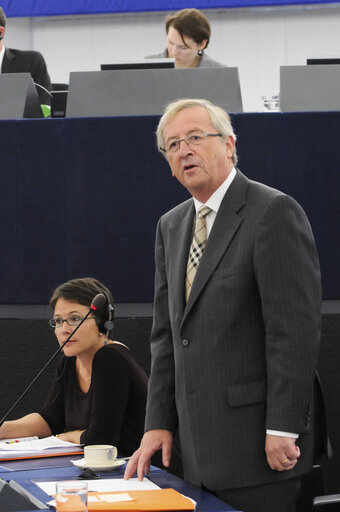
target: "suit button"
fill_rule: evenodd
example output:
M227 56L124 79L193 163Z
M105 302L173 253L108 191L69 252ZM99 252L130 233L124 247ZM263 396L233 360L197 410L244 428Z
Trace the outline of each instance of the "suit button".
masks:
M187 347L190 343L191 342L187 339L183 339L182 341L182 345L183 347Z

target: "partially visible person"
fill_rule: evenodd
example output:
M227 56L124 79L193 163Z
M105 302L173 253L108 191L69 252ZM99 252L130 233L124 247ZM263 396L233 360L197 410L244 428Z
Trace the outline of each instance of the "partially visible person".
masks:
M51 98L49 92L52 88L50 79L44 58L40 52L34 51L24 51L16 49L7 48L3 43L3 39L5 35L6 23L6 16L1 6L0 9L0 67L1 73L20 73L29 72L31 75L34 83L35 83L40 103L42 104L51 105Z
M180 10L165 19L165 25L167 37L167 47L164 52L154 55L149 56L148 58L175 58L175 68L207 68L226 67L226 66L212 59L203 52L208 46L210 40L211 32L210 23L204 14L200 11L194 8Z
M70 339L63 349L63 355L59 363L56 377L49 396L44 406L40 411L29 414L17 420L4 422L0 429L0 439L29 436L45 437L57 434L61 440L87 445L92 444L111 444L117 447L120 454L129 455L138 447L143 433L147 390L147 376L131 355L127 346L118 341L114 341L108 322L113 299L109 290L97 280L88 277L71 280L57 287L49 301L54 313L50 323L54 329L59 345L62 345L88 312L93 299L97 294L102 293L107 298L104 307L94 314L92 312Z

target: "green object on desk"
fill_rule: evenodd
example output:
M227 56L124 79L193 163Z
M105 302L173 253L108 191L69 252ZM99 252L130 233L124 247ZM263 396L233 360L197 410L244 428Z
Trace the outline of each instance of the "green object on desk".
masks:
M51 117L51 107L50 105L42 104L40 105L45 119Z

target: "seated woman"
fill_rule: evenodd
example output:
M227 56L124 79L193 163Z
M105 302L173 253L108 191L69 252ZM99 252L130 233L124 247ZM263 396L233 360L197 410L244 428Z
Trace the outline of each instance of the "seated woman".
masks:
M178 11L172 15L168 16L165 21L165 25L167 37L167 49L163 52L159 54L149 56L148 58L175 58L175 68L207 68L226 67L226 66L208 57L204 52L209 43L211 33L210 24L208 20L202 12L194 8L189 8Z
M19 419L5 422L0 429L0 438L9 438L35 435L41 437L56 435L63 440L87 445L92 444L111 444L117 447L120 454L127 456L133 453L138 447L143 434L147 389L147 376L131 355L127 346L120 342L112 339L113 298L109 290L98 281L92 278L82 278L69 281L57 287L49 301L54 313L51 323L60 346L64 343L88 312L95 296L100 293L106 297L104 306L95 312L91 313L63 348L63 355L59 363L56 377L49 396L42 410L27 415Z

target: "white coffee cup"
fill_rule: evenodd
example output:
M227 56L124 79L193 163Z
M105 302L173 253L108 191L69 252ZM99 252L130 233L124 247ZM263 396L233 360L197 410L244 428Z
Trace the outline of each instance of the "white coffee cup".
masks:
M109 466L113 465L117 457L117 448L112 445L89 445L84 447L84 453L85 465L91 467L91 466L95 467L96 466L100 467Z

